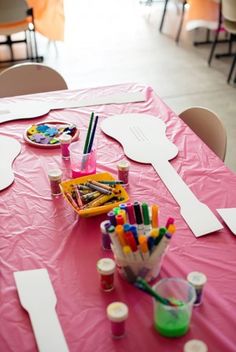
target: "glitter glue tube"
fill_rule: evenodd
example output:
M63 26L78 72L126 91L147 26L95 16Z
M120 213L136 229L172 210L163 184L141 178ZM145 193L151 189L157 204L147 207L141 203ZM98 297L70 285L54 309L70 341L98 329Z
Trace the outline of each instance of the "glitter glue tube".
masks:
M185 343L183 352L208 352L208 348L206 344L202 341L197 339L192 339Z
M61 148L62 158L67 159L71 158L70 157L69 145L70 145L72 138L72 136L66 133L63 133L59 138Z
M106 292L112 291L114 288L114 274L116 265L114 260L110 258L101 258L97 263L97 270L100 275L100 281L101 289Z
M125 304L121 302L113 302L107 306L107 316L111 323L111 331L113 338L117 339L122 338L125 334L125 322L128 317L128 306Z
M123 186L128 185L129 181L129 169L130 163L128 161L124 160L117 162L118 178L119 180L123 181Z
M102 248L105 250L111 250L111 240L108 232L108 228L112 225L111 224L109 220L104 220L106 221L102 221L100 225L100 228L102 236Z
M194 303L194 306L198 306L202 303L203 291L204 285L206 284L207 280L207 279L206 275L200 272L192 272L187 275L187 281L194 286L196 293L196 299Z
M50 182L51 190L51 194L54 195L59 195L63 192L61 192L60 184L62 180L62 171L59 169L52 169L48 171L48 175Z

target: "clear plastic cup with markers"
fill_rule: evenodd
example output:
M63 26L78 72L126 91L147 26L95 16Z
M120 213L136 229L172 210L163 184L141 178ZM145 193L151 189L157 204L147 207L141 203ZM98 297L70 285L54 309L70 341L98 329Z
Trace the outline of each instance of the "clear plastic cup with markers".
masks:
M88 153L83 154L83 143L82 144L81 141L70 144L69 149L70 153L71 167L72 178L76 178L96 173L96 149L94 145L93 149Z

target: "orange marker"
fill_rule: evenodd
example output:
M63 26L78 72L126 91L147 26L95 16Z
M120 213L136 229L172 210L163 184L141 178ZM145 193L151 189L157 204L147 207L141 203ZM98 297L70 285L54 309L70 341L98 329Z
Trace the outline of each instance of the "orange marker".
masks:
M167 231L171 234L174 234L176 230L176 226L174 224L170 224L168 227Z
M158 228L158 210L159 210L158 206L154 204L154 206L153 204L151 209L152 217L152 227L154 228Z

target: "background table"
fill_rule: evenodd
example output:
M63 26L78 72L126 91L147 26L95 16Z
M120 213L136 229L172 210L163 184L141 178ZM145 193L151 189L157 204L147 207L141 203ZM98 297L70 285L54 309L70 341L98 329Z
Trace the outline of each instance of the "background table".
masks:
M174 276L185 278L190 271L202 271L208 276L203 303L200 307L194 308L190 330L183 338L169 339L160 336L153 328L153 312L152 299L123 280L116 274L115 290L110 293L102 293L99 287L99 278L96 271L96 263L99 258L110 255L101 249L101 236L98 225L106 216L79 219L62 197L54 198L50 195L50 188L46 171L51 163L62 168L64 180L70 177L68 162L61 160L60 149L46 150L28 145L23 139L23 132L31 123L52 120L63 120L73 122L84 132L87 128L91 112L95 111L100 117L100 121L113 114L130 113L148 113L155 116L161 116L167 126L167 136L179 147L179 154L171 163L201 201L206 203L215 213L216 208L235 207L236 191L236 175L225 166L154 92L151 88L136 84L121 85L74 91L63 91L11 98L11 102L34 100L43 101L57 101L109 95L114 93L144 91L146 95L146 102L106 105L86 108L52 111L46 116L32 120L13 121L0 125L0 134L16 138L22 143L22 151L14 163L15 182L11 186L0 193L0 350L5 352L12 351L37 351L35 340L28 315L20 305L13 276L13 271L41 268L47 268L59 302L56 308L70 351L90 352L95 350L99 352L122 351L152 351L180 352L187 340L194 338L207 342L210 352L232 352L236 350L235 280L236 276L236 238L226 227L220 232L196 239L180 215L178 206L151 166L131 162L129 193L131 201L142 201L159 204L161 210L160 221L162 225L170 215L176 219L177 231L172 240L161 270L160 278ZM98 125L97 138L97 172L107 171L116 176L116 162L124 157L122 147L115 141L103 134ZM106 305L117 300L127 303L130 309L130 315L127 322L127 336L115 342L110 335L110 325L106 317Z

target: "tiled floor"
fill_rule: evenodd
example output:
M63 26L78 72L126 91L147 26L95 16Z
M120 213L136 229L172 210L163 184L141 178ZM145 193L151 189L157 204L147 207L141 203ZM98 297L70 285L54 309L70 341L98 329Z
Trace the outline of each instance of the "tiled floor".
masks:
M207 62L210 46L193 47L192 40L196 33L183 33L179 45L176 45L173 39L179 18L174 5L170 6L164 28L164 34L160 34L158 29L163 6L163 2L155 3L151 6L146 6L135 0L65 0L65 8L66 22L64 43L57 43L57 51L52 43L48 46L47 40L40 38L40 50L45 57L45 63L51 65L63 74L70 88L77 88L97 86L128 82L138 82L152 86L160 97L177 113L190 106L199 105L207 107L215 111L221 118L225 124L228 135L228 147L226 163L232 170L236 171L236 157L235 153L236 139L236 86L230 86L225 83L231 61L229 59L223 60L213 60L212 67L208 67ZM204 34L199 30L197 36ZM222 46L218 50L225 50Z

